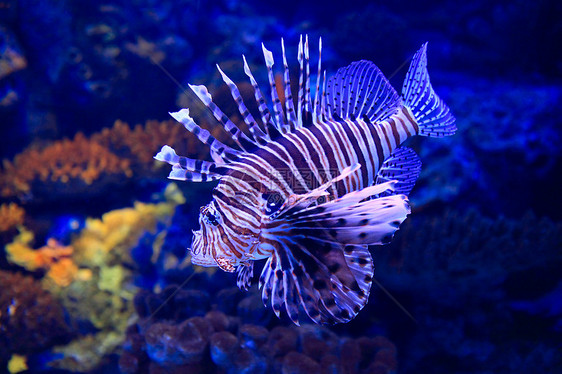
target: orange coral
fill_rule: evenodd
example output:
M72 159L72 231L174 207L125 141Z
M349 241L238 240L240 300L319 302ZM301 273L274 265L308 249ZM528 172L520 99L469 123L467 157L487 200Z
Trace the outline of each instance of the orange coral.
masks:
M29 247L30 242L33 240L33 233L23 230L15 241L5 246L10 261L24 267L29 270L46 269L64 258L69 258L73 252L73 248L69 246L63 246L56 240L52 238L48 239L47 243L48 244L36 250Z
M24 209L20 207L14 203L4 204L0 205L0 232L7 231L23 223L25 213Z
M155 163L153 157L164 144L172 145L180 153L194 158L204 159L209 157L209 149L182 126L173 120L160 122L156 121L147 121L144 126L138 124L132 129L124 122L117 120L112 128L105 128L100 132L92 135L90 139L79 133L71 140L66 139L55 142L40 151L32 147L17 155L12 162L5 160L0 175L0 195L6 197L25 195L31 191L33 181L66 183L72 180L81 180L87 184L91 184L103 174L123 174L128 177L150 173ZM214 126L210 133L216 138L227 143L228 136L220 126Z
M42 269L47 270L46 276L60 286L67 286L74 280L79 272L78 268L71 259L74 249L70 246L63 246L56 240L52 238L48 239L47 245L35 250L28 245L33 241L33 234L24 228L14 241L6 246L6 251L9 261L25 268L31 271Z
M34 180L58 182L65 183L72 179L80 179L89 185L103 173L124 173L131 176L130 160L120 158L105 147L94 141L86 138L82 133L77 133L73 140L65 139L61 141L57 141L41 150L29 148L16 156L13 162L4 161L3 170L0 176L1 196L12 196L21 193L28 193Z
M132 129L125 123L118 120L111 129L104 129L99 133L92 136L93 140L123 156L129 158L134 162L146 165L153 163L153 157L165 143L177 149L178 152L202 159L207 158L209 154L208 146L202 144L194 135L189 132L180 124L173 120L169 120L161 122L150 120L146 122L144 126L138 124ZM214 126L210 133L221 141L226 137L220 126Z
M45 276L50 279L56 284L62 287L65 287L71 284L76 278L79 272L78 268L70 258L64 258L59 261L54 263L50 266L49 270Z

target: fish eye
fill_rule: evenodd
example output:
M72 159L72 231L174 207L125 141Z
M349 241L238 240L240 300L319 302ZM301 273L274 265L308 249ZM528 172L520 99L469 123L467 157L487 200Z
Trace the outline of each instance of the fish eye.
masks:
M203 218L207 223L216 226L220 225L219 224L219 216L218 214L212 206L209 205L199 210L200 211Z
M218 224L218 221L217 217L209 212L207 212L205 216L205 217L209 223L215 226L219 225Z
M262 195L262 199L266 200L265 208L265 212L267 215L271 215L278 211L280 209L284 202L284 200L281 195L277 192L267 192Z

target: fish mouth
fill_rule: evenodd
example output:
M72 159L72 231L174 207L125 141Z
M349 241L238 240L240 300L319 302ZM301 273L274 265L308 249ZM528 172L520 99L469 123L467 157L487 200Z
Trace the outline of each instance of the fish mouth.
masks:
M191 261L193 265L197 265L207 267L214 267L219 266L216 261L212 254L212 251L204 248L204 243L201 230L193 231L193 236L191 252Z
M203 240L202 239L202 231L200 230L194 231L196 230L192 230L193 236L191 249L192 255L197 255L201 253Z

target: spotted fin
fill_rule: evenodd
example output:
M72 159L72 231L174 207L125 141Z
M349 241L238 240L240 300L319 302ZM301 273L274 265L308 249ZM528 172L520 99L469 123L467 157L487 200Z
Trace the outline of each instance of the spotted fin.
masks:
M366 118L372 123L382 121L396 112L401 107L402 102L400 97L379 69L370 61L363 60L352 63L346 67L340 68L334 76L328 80L326 94L326 111L335 119L347 119Z
M378 173L375 180L375 184L381 184L392 180L396 180L395 187L392 192L386 191L376 196L379 197L386 196L390 194L403 194L408 196L414 186L421 171L421 161L416 153L412 149L405 147L401 147L394 150L390 157L385 160Z
M372 259L365 247L357 246L352 247L365 249L362 257L354 257L364 265L352 263L351 255L344 255L344 248L341 244L321 241L311 238L302 238L295 240L291 240L286 236L279 240L276 251L268 260L260 278L260 284L264 306L270 299L273 310L277 316L284 312L297 325L307 317L316 323L323 324L345 323L351 320L363 307L367 303L372 275ZM360 272L356 266L362 266Z
M291 209L266 224L262 234L262 249L271 251L273 255L269 259L260 278L264 303L270 300L274 311L278 316L283 309L294 323L299 323L301 317L300 308L313 322L325 324L342 323L349 321L360 311L367 301L373 272L373 262L366 245L388 243L410 211L406 195L392 195L374 199L369 197L394 188L396 182L392 181L348 193L342 197L320 205L310 206L297 210Z
M254 261L247 261L249 262L241 263L237 268L237 286L242 290L248 291L251 285L251 282L253 277L253 273Z

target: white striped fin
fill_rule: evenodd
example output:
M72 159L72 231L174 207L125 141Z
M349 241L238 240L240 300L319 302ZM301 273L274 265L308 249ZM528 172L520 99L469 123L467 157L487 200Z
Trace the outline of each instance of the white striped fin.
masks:
M318 68L316 86L316 90L314 102L313 117L314 122L319 122L322 112L321 108L322 100L321 96L324 95L320 91L321 68L321 62L322 44L322 40L323 39L319 38L319 49L318 64Z
M328 82L326 102L328 113L333 117L344 119L367 118L373 124L384 120L396 112L402 105L401 99L382 73L371 61L362 61L354 62L348 66L340 69Z
M310 66L309 59L310 61L309 52L309 48L308 35L305 35L304 56L306 64L306 69L305 92L305 102L304 109L307 114L305 115L310 116L312 112L311 107L310 81ZM306 119L303 117L303 121Z
M303 50L302 35L300 37L298 48L298 60L300 68L299 83L298 100L297 107L298 105L297 116L299 126L303 125L303 116L304 99L305 101L304 94L304 63L303 54L304 54Z
M278 96L273 70L273 66L274 62L273 55L270 51L266 49L262 42L262 48L266 64L268 71L268 77L270 86L272 102L273 102L273 108L275 116L277 129L280 133L285 134L290 130L288 125L285 121L282 105Z
M291 88L290 81L290 74L285 52L284 40L281 38L282 53L284 69L284 81L285 103L285 107L289 124L292 130L298 127L297 122Z
M258 108L265 131L271 140L276 134L277 136L278 132L271 118L271 114L267 106L267 103L261 91L257 82L252 74L245 57L243 54L244 68L244 72L249 78L254 90L255 99L258 104Z
M356 280L364 294L369 295L372 282L372 278L374 274L374 267L373 260L367 246L353 245L346 245L343 250L345 259L348 266L355 276Z
M218 172L216 163L202 160L198 160L185 157L181 156L178 156L174 149L167 145L162 147L159 153L154 156L154 160L155 159L159 161L166 162L171 165L179 165L181 168L191 172L194 172L202 174L221 176Z
M373 269L373 263L366 246L373 244L384 244L390 241L393 235L410 211L406 196L398 195L369 199L373 195L388 190L393 190L394 181L346 194L342 197L320 205L297 210L266 221L262 233L264 250L273 252L260 278L260 286L263 287L262 298L264 302L270 299L274 311L278 316L284 305L287 313L293 322L299 323L299 303L310 319L317 323L337 323L348 322L363 308L368 298Z
M212 98L206 87L202 85L193 85L189 84L189 86L198 97L212 112L214 116L223 126L226 131L230 134L232 138L242 150L246 151L254 146L259 146L254 141L246 136L213 102Z
M427 46L427 41L416 53L413 58L404 82L402 93L405 103L411 110L420 129L419 134L425 136L440 137L454 134L456 130L455 119L449 108L439 97L435 92L432 87L427 69L427 58L426 54Z
M169 113L174 119L183 124L185 128L196 136L201 142L210 146L212 154L216 155L219 161L224 162L226 160L234 160L240 152L224 144L216 139L206 130L197 125L189 115L189 109L182 109L177 112L171 112Z
M295 236L304 235L311 237L315 237L329 242L364 245L376 245L388 243L399 226L410 212L408 201L406 195L393 195L372 199L368 198L387 190L393 190L396 180L349 193L339 198L318 206L303 209L284 216L283 218L291 228L290 233Z
M322 93L321 110L321 115L329 119L332 119L332 115L330 110L329 112L327 109L326 85L327 81L326 76L326 70L324 70L323 75Z
M251 285L253 275L254 261L247 261L249 262L241 263L237 268L237 285L241 291L242 290L248 291Z
M174 180L188 181L195 182L201 182L214 181L220 179L221 176L217 174L203 174L191 171L184 169L180 166L178 164L174 164L170 173L169 174L168 178Z
M238 109L243 118L244 121L247 125L249 130L253 137L257 142L262 144L266 143L268 139L267 135L263 132L247 108L244 103L240 93L237 87L234 83L222 70L217 63L217 68L223 80L228 86L231 92L231 94L238 107Z
M390 157L385 160L378 172L375 180L375 184L381 184L393 180L397 180L393 191L387 191L379 194L376 196L386 196L392 194L403 194L408 196L414 186L421 171L421 161L418 155L411 148L401 147L393 151Z

